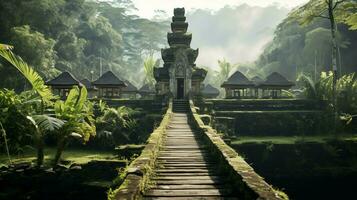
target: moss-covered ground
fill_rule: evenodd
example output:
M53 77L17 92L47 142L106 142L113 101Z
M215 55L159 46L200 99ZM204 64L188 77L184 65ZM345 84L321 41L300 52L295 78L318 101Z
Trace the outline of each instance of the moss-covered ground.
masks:
M84 164L89 162L93 160L105 161L106 160L118 160L118 157L113 154L113 151L103 151L83 149L75 149L65 149L62 155L62 160L67 161L66 163L70 164L74 163L79 164ZM28 148L22 153L15 155L11 155L11 161L15 163L24 162L30 162L35 161L36 157L36 149ZM56 148L50 147L45 148L45 165L49 164L53 159L56 152ZM8 164L8 159L6 154L3 151L0 155L0 164Z
M333 140L350 141L357 142L357 135L345 134L341 135L328 135L306 136L239 136L236 138L232 139L231 144L233 145L251 143L255 143L260 144L264 143L281 144L292 144L304 142L308 143L311 142L320 143L324 143Z

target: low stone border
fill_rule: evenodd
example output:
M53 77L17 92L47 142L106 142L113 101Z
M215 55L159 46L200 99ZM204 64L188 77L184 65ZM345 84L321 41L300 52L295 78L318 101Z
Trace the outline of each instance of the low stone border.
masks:
M139 199L142 193L150 183L149 184L150 177L152 174L156 159L162 143L163 137L165 133L172 116L172 101L170 100L168 108L161 122L159 127L155 129L148 139L147 143L140 156L133 161L128 167L126 171L126 176L123 182L119 188L108 194L108 199L128 200Z
M190 110L191 112L189 117L193 119L190 122L192 127L199 133L201 133L212 153L219 159L220 164L219 169L226 174L232 184L232 189L237 189L236 192L238 192L242 199L257 199L278 200L285 199L288 197L282 197L285 195L278 195L282 192L279 192L273 189L269 184L265 182L263 178L257 174L251 166L245 162L245 161L235 150L228 146L212 127L204 125L197 112L192 100L190 100Z

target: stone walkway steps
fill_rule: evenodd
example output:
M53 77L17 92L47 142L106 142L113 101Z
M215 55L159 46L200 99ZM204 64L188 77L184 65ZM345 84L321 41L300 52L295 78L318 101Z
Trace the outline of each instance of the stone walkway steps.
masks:
M168 199L172 200L187 199L185 200L193 199L197 200L202 199L212 200L217 199L238 199L233 196L229 186L227 186L222 175L217 171L217 163L210 159L209 153L206 147L200 143L188 124L187 119L187 115L184 113L174 113L168 129L167 128L166 136L163 147L158 156L156 169L154 170L156 175L152 179L156 184L144 194L144 199Z

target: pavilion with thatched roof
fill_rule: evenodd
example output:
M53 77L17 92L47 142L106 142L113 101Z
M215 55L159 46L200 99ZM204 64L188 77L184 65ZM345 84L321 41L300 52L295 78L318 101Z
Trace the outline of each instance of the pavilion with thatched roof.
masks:
M209 84L207 84L203 89L201 92L202 96L205 98L216 98L220 93L220 91L216 88Z
M122 89L122 93L121 97L123 98L136 99L137 93L138 95L138 90L132 83L127 80L123 80L124 82L127 86Z
M109 71L108 71L105 73L95 81L92 83L97 89L98 87L98 97L113 98L120 98L121 93L123 88L126 87L126 84L116 76L113 72Z
M291 88L291 87L295 85L294 83L286 79L284 76L277 72L273 72L268 76L267 77L265 81L259 84L259 88L262 89L262 97L265 98L281 98L282 96L282 90L287 90Z
M146 99L150 99L154 97L156 93L154 89L150 88L149 84L146 84L142 86L139 90L140 91L138 91L141 97L141 98Z
M255 86L253 82L251 81L244 75L241 72L237 71L227 79L221 86L222 87L225 89L226 94L226 98L250 98L252 97L251 90Z
M54 94L59 95L62 99L67 97L69 93L69 91L74 87L72 86L77 86L79 87L83 84L75 78L70 72L66 71L64 72L63 72L59 75L53 79L46 82L46 85L50 86L54 93Z

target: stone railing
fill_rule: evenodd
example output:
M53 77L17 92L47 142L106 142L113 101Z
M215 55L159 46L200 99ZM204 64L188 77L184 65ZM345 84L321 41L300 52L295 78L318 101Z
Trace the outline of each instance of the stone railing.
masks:
M327 106L327 101L322 101L303 99L212 99L210 100L206 100L202 104L202 102L198 105L201 109L206 110L209 112L213 110L216 111L255 111L260 110L258 111L262 111L293 110L325 110Z
M159 127L155 129L148 139L147 143L140 156L133 161L128 167L126 171L126 176L123 182L120 187L109 194L109 199L128 200L139 199L142 193L150 183L149 184L150 176L152 175L155 162L167 128L172 116L172 100L170 100L168 108Z
M202 137L205 143L211 151L213 156L219 161L220 165L219 167L221 172L225 174L231 184L233 189L237 192L242 199L262 199L273 200L284 199L283 195L281 195L281 192L275 191L269 184L265 182L263 178L257 174L251 166L245 162L245 161L236 151L226 144L223 140L217 133L214 129L209 126L204 125L197 112L192 100L190 100L190 109L189 118L191 118L190 122L193 129L199 133Z

